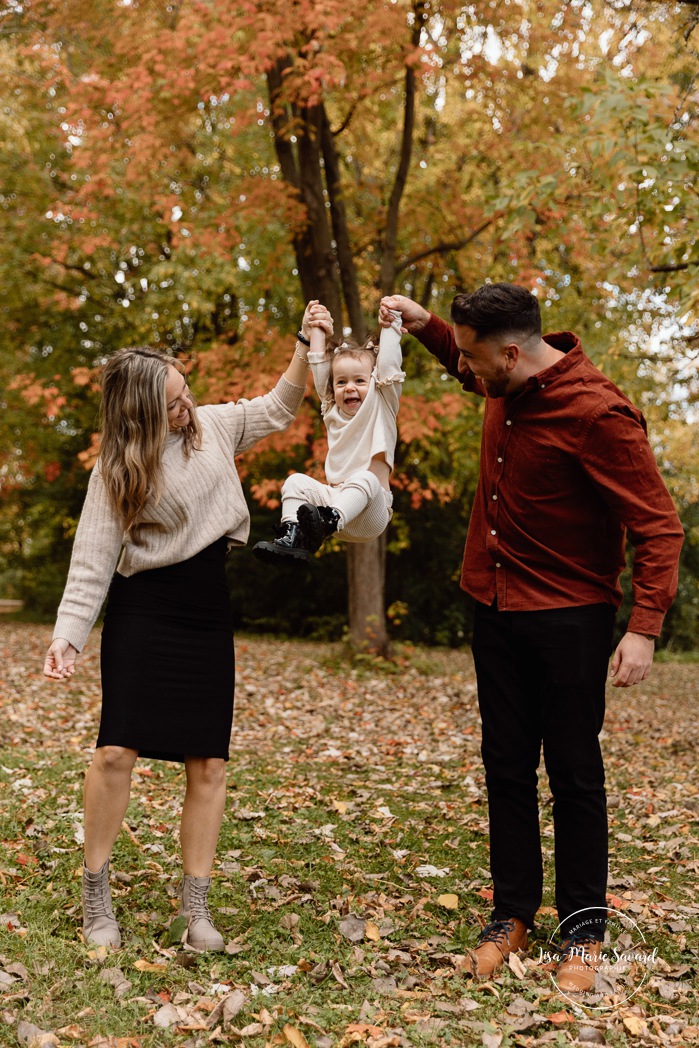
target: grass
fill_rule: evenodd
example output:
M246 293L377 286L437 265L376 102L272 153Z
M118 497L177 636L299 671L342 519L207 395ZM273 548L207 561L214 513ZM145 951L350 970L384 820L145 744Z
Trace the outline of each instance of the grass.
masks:
M370 1046L571 1044L582 1027L597 1026L610 1046L631 1043L690 1044L699 1039L692 976L696 966L696 785L693 781L696 668L689 662L664 662L636 694L611 692L604 744L607 759L612 849L610 891L663 962L630 1001L606 999L603 1010L573 1005L558 993L549 972L535 962L558 922L553 908L551 807L542 785L542 822L547 878L538 927L521 975L507 968L485 983L465 977L460 962L489 913L487 807L480 758L475 686L469 652L405 648L388 665L366 658L348 662L339 646L238 638L239 679L227 806L210 901L228 946L222 955L196 955L171 938L167 929L177 912L180 871L175 829L183 790L182 767L162 762L138 762L130 807L112 860L113 892L125 946L106 957L86 948L78 935L82 780L93 742L99 705L98 663L94 637L73 680L58 687L38 674L49 632L43 626L12 624L4 627L3 751L0 763L0 991L0 1043L11 1048L27 1042L27 1022L47 1034L43 1043L90 1048L154 1048L218 1043L251 1045ZM130 985L122 997L104 976L116 968ZM167 1005L177 1008L176 1021L163 1029L154 1023ZM357 917L364 938L348 938L350 915Z

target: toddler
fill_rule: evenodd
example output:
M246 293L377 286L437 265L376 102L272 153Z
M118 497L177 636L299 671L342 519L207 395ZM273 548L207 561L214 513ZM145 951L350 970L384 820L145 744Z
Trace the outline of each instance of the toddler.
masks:
M325 330L311 311L304 331L299 332L298 354L303 356L305 350L321 402L321 413L327 429L328 451L325 463L326 484L299 472L289 476L282 486L282 518L274 541L257 543L253 551L259 559L270 562L307 561L329 535L339 532L346 541L365 542L382 535L392 515L392 496L388 480L393 467L397 430L396 419L404 377L400 347L401 313L394 312L392 326L381 329L380 339L369 338L362 343L348 339L335 346L326 346Z

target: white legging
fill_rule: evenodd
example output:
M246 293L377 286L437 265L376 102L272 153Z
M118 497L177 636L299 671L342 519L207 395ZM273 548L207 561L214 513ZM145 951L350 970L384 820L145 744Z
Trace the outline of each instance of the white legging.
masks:
M304 474L294 473L287 478L282 487L282 522L295 521L299 507L305 502L317 506L329 506L337 510L340 516L338 531L342 531L343 539L359 542L372 540L382 534L392 516L392 493L383 488L375 474L367 470L355 472L340 485L330 486Z

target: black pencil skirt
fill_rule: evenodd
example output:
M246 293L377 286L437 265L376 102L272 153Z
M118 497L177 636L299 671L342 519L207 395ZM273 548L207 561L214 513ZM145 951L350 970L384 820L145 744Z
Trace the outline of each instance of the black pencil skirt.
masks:
M224 568L227 544L225 536L186 561L125 577L116 573L110 586L101 641L102 711L97 747L112 745L136 749L142 757L183 762L185 756L227 758L233 717L235 670L231 606Z

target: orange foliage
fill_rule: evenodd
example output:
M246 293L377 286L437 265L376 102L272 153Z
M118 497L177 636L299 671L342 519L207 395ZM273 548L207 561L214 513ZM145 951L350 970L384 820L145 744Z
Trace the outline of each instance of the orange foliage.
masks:
M453 418L472 407L471 401L459 394L445 393L440 399L431 399L418 395L403 398L398 418L399 432L400 437L406 444L416 440L424 440L441 431L445 419Z
M25 403L32 407L42 405L44 413L48 419L52 419L58 416L67 402L67 398L61 394L57 386L53 385L44 386L36 379L34 374L21 374L15 376L8 384L8 390L18 390Z
M74 367L71 372L71 377L74 384L79 387L89 386L92 392L99 392L101 388L101 382L100 378L101 368Z
M101 435L98 433L91 433L90 446L86 449L78 453L77 457L85 470L91 470L97 462L101 443Z
M277 509L280 505L280 494L281 484L279 480L266 479L252 484L250 490L253 497L260 505L272 509Z
M410 478L402 474L395 474L392 480L393 487L410 493L411 509L418 510L424 502L437 501L441 504L446 504L452 499L454 491L454 484L450 481L438 481L430 480L426 482L415 478Z

